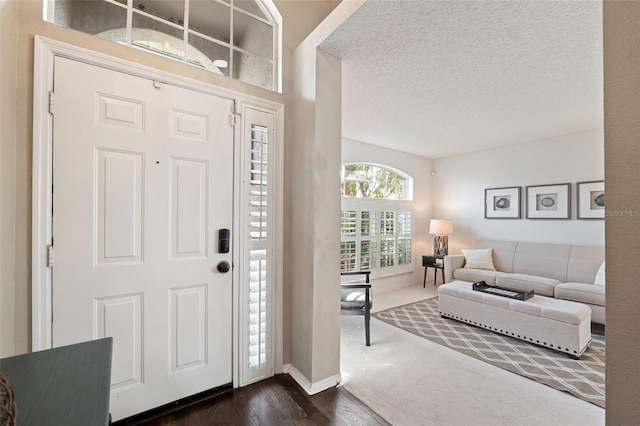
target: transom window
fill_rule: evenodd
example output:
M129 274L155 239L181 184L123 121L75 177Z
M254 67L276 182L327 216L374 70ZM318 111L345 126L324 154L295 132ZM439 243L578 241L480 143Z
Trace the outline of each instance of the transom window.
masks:
M374 276L392 275L413 270L412 261L412 241L413 237L412 214L412 179L404 174L382 166L366 164L349 164L342 167L341 248L341 271L371 270Z
M272 90L280 91L280 53L281 48L280 31L281 17L271 0L45 0L44 19L52 23L158 54L252 84Z

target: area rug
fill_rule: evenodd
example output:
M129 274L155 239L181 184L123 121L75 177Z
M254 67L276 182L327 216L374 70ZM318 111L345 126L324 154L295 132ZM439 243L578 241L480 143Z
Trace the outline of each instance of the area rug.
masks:
M593 334L591 343L579 360L572 359L567 355L539 346L440 316L438 310L437 298L426 300L377 312L372 315L382 321L467 355L573 395L586 401L604 408L605 404L605 339L603 335Z

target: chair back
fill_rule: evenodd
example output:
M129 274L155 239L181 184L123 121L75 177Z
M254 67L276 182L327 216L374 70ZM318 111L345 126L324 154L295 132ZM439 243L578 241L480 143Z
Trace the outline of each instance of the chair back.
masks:
M371 271L347 271L345 272L341 272L341 276L348 276L365 275L365 283L370 283L370 277Z

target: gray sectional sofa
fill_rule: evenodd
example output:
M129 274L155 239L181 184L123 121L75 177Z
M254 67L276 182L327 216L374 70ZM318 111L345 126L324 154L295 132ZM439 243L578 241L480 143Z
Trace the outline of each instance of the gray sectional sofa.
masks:
M594 284L597 271L604 260L604 248L584 246L490 240L478 240L473 248L481 249L492 248L494 270L465 268L465 255L447 255L444 259L445 282L449 283L454 280L471 282L484 281L490 285L521 290L533 290L538 295L578 302L588 305L592 310L591 320L596 323L605 324L605 286Z

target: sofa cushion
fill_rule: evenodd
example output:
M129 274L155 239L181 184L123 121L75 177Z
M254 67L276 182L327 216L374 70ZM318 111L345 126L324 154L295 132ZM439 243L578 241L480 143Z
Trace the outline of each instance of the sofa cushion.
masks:
M478 240L474 247L480 248L483 247L489 247L493 249L492 256L495 269L502 272L513 272L513 264L515 251L519 242L511 241L487 240Z
M593 247L572 245L570 254L567 273L567 277L563 282L593 283L597 272L605 257L605 249L602 247Z
M500 274L496 279L496 286L523 291L533 290L536 295L548 296L553 297L554 295L554 287L562 282L551 278L547 278L533 275L523 274Z
M464 268L469 269L473 269L496 270L493 264L492 255L492 249L485 249L467 250L463 249L462 251L465 258L465 263Z
M554 294L555 298L574 301L599 306L605 306L605 287L591 284L579 283L569 282L571 283L563 283L556 286Z
M562 282L566 282L568 263L571 246L566 245L539 243L532 243L520 242L517 247L514 258L513 272L521 274L525 274L541 276L555 279Z
M502 273L496 271L492 271L480 269L472 269L458 268L453 273L453 279L460 280L468 282L474 282L485 281L489 285L495 285L496 276Z

